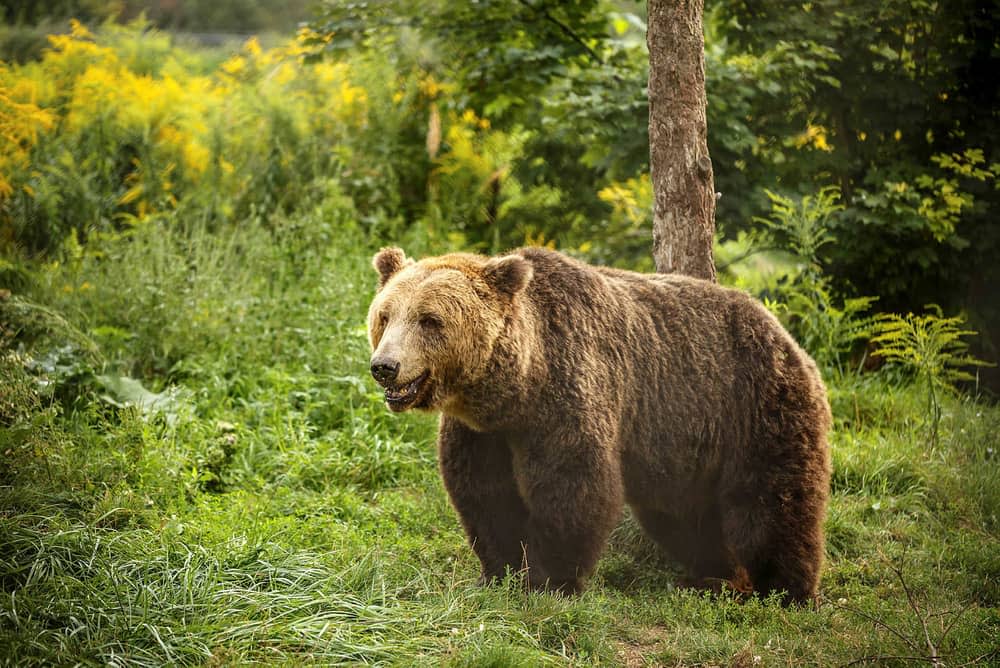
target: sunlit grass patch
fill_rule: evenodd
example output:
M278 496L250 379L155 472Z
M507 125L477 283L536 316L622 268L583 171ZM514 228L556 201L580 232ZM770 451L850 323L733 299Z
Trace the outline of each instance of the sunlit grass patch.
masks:
M576 598L525 593L517 573L495 587L477 589L478 566L439 480L434 457L434 417L391 414L366 376L365 308L373 287L367 242L348 227L338 239L325 237L320 218L307 216L269 227L249 222L239 234L173 226L139 228L131 239L108 240L72 262L31 268L33 290L15 298L37 309L5 309L6 326L21 347L3 353L0 422L2 478L0 649L24 663L228 664L589 665L704 663L751 665L826 664L911 652L923 629L894 568L901 572L942 654L958 664L989 653L998 631L997 461L994 454L998 409L982 402L946 397L936 447L926 441L920 395L892 378L847 379L832 387L837 425L832 437L834 476L820 609L784 609L774 601L708 595L678 587L677 572L629 518L616 530L587 592ZM132 378L144 391L176 397L169 411L130 404L100 377ZM315 235L288 252L286 233L311 234ZM89 281L89 290L62 291L58 285Z
M819 608L784 609L775 601L704 594L679 587L677 571L628 517L615 532L587 592L577 597L526 593L518 573L492 588L477 588L479 568L437 474L434 416L391 414L368 376L364 315L375 284L369 258L379 242L357 226L354 204L329 183L323 203L297 216L245 221L238 229L168 218L135 227L129 234L67 245L59 262L23 263L24 287L0 305L0 587L0 655L30 666L82 662L143 665L191 664L619 665L642 664L829 665L871 656L927 655L920 641L922 615L941 654L957 665L989 654L1000 631L997 518L1000 483L995 438L1000 412L987 402L944 396L937 444L927 441L922 394L892 375L847 373L829 378L836 422L831 438L834 474Z

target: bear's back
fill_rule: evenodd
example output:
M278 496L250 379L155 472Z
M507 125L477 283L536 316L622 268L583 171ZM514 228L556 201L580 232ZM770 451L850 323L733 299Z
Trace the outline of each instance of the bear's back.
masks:
M758 429L773 422L773 407L793 395L798 412L828 415L825 393L814 363L765 307L746 293L695 278L672 274L645 274L586 264L547 249L531 248L516 251L532 263L535 274L526 292L543 324L541 330L551 382L570 387L585 384L592 394L578 397L617 417L623 443L651 449L660 434L667 434L681 450L700 449L700 456L712 459L714 451L759 438Z

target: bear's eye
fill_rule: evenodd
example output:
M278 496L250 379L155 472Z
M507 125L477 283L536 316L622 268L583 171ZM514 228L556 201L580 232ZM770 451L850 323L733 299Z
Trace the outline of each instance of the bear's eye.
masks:
M424 315L419 318L419 324L423 329L436 332L443 328L443 322L437 317L432 315Z

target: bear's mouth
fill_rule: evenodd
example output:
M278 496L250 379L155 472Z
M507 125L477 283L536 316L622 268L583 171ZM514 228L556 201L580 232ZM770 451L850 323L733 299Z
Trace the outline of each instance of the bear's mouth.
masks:
M421 391L424 387L431 371L426 370L411 382L394 387L387 387L385 390L385 399L390 409L394 411L402 411L414 405L420 397Z

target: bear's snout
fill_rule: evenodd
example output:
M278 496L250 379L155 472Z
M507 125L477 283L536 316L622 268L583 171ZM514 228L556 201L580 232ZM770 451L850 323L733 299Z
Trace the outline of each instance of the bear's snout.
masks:
M389 359L381 357L372 358L370 370L372 375L377 382L384 386L395 381L398 376L400 365L399 361Z

